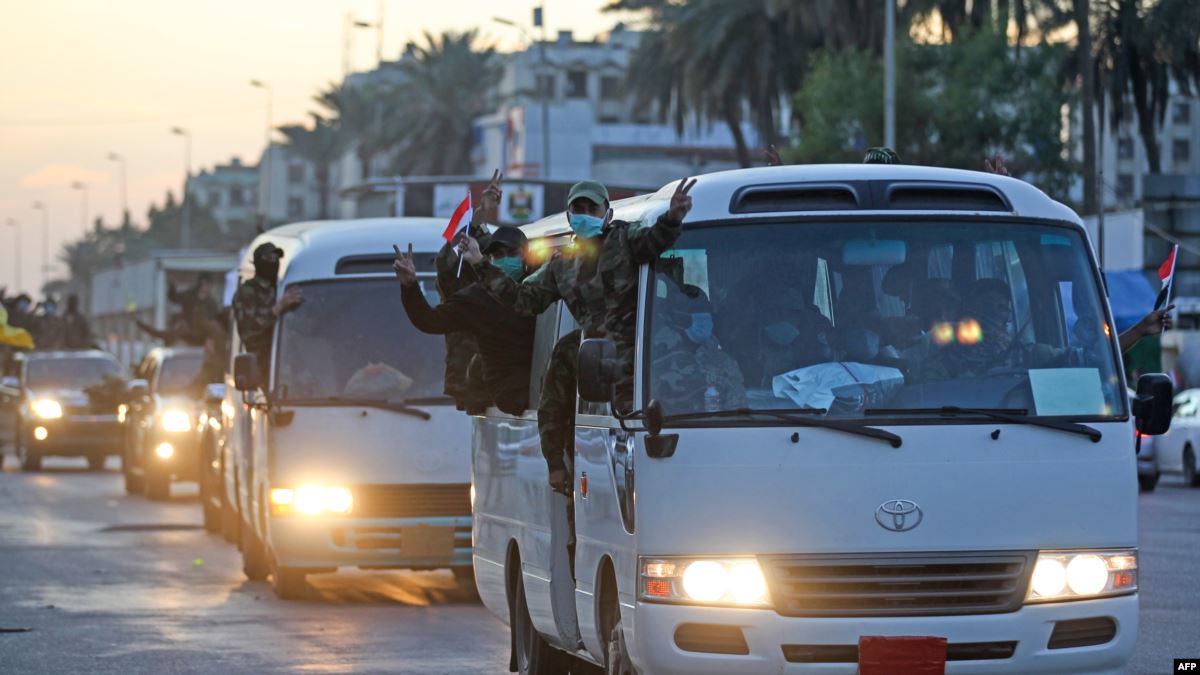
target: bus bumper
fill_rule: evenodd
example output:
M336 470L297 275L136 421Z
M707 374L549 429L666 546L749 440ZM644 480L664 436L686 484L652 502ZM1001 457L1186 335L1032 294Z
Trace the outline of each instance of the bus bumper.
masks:
M1094 600L1028 605L1015 612L1000 614L917 617L805 618L784 617L769 609L740 609L637 603L635 630L626 634L635 663L642 673L807 673L856 674L859 636L935 636L947 638L948 649L945 673L1017 673L1030 674L1119 673L1134 653L1138 622L1138 600L1136 595ZM1058 623L1108 617L1116 629L1106 642L1087 646L1048 648ZM690 625L720 626L721 635L729 637L731 627L741 631L748 654L708 653L694 649L716 649L721 644L727 650L742 651L739 641L705 639L703 632L690 634ZM1089 624L1066 624L1058 635L1064 635L1068 627Z
M355 567L367 569L433 569L451 567L471 567L471 517L382 518L310 517L309 516L268 517L269 544L280 566L316 569Z

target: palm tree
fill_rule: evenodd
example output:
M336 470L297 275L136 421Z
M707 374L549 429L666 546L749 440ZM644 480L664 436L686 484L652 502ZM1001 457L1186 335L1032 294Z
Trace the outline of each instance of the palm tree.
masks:
M352 149L359 162L362 178L369 178L372 172L372 161L378 153L388 149L395 142L388 135L387 117L389 113L387 99L391 91L389 86L343 84L331 85L315 97L315 101L326 111L322 117L331 117L345 145L341 149Z
M1153 4L1138 0L1105 0L1094 41L1097 57L1096 66L1104 82L1110 110L1109 121L1115 127L1128 120L1125 103L1131 100L1136 114L1138 131L1146 151L1150 173L1161 173L1161 153L1157 138L1157 130L1165 116L1171 96L1170 88L1172 81L1187 95L1193 85L1200 87L1200 28L1200 4L1192 0L1161 0Z
M324 219L329 218L329 200L332 164L336 161L345 146L343 138L331 122L314 113L311 126L299 125L287 125L279 127L278 131L287 139L287 145L293 149L295 153L313 165L319 194L319 218Z
M474 141L474 120L493 111L495 107L494 84L500 75L500 64L493 47L480 45L477 31L469 30L461 33L447 32L437 36L426 32L422 43L414 45L412 57L398 63L401 83L389 98L388 136L398 150L394 168L402 174L455 175L472 173L470 154Z

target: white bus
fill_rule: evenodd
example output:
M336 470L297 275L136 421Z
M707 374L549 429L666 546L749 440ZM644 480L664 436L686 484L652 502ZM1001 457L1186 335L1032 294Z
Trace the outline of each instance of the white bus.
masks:
M234 330L234 366L226 385L224 446L219 453L224 485L222 505L241 546L246 577L257 580L270 576L277 594L290 599L307 591L306 575L344 567L432 569L451 568L462 581L471 582L469 426L443 391L444 338L419 333L405 316L392 266L394 244L413 242L422 288L436 304L433 260L442 243L443 222L427 218L395 218L294 224L270 230L255 239L240 267L241 280L254 275L251 257L257 246L268 241L283 250L277 289L299 287L304 302L277 321L271 363L250 367Z
M691 192L695 205L674 248L640 271L633 414L615 418L610 405L615 349L606 339L585 340L579 352L579 399L574 440L574 561L568 560L566 498L549 490L534 414L516 418L493 411L476 422L473 460L475 569L481 599L513 631L513 663L521 673L561 673L573 659L606 666L609 673L855 673L860 664L933 655L950 673L1118 673L1132 654L1137 632L1137 492L1133 428L1160 434L1169 422L1170 384L1162 375L1146 375L1133 402L1128 401L1110 312L1090 244L1076 214L1023 181L981 173L906 166L830 165L759 168L701 176ZM561 307L539 317L533 394L555 338L575 328ZM615 203L616 218L651 224L667 207L674 183L649 196ZM554 248L568 242L567 219L560 214L526 227L530 237Z

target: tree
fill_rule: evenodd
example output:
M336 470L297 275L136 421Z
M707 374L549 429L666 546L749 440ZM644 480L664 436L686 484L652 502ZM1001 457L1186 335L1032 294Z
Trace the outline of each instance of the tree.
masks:
M1128 120L1125 103L1132 100L1138 131L1146 151L1150 173L1161 173L1161 154L1157 138L1157 130L1163 122L1171 95L1172 81L1187 95L1193 85L1200 87L1200 6L1195 0L1160 0L1150 3L1139 0L1103 0L1103 14L1098 18L1095 38L1096 66L1104 83L1110 109L1109 122L1115 127Z
M985 157L998 152L1005 154L1014 173L1027 175L1049 193L1062 197L1070 181L1071 169L1061 137L1061 111L1068 97L1057 76L1067 53L1063 47L1043 46L1014 53L1003 36L987 28L972 34L962 31L956 40L943 45L916 45L903 40L897 44L898 76L897 89L906 93L897 100L898 151L905 163L979 169ZM791 161L808 162L861 161L863 148L882 136L882 65L875 55L855 50L831 51L820 53L794 103L803 122L799 130L799 143L789 153Z
M314 113L311 126L299 125L287 125L279 127L278 131L287 139L287 145L293 149L297 155L313 165L319 196L319 218L324 219L329 218L329 199L332 165L336 161L344 146L344 141L333 124Z
M453 175L471 173L474 169L469 155L475 140L474 125L476 119L495 110L495 84L500 74L500 63L492 47L480 45L477 31L469 30L461 33L447 32L437 36L426 32L422 43L415 44L412 58L401 61L398 66L402 79L390 101L391 136L398 151L394 168L401 174Z
M388 149L394 144L387 123L389 113L387 101L391 92L391 86L343 84L331 85L315 97L316 102L326 111L321 116L330 116L343 144L342 150L353 149L358 160L363 179L370 178L372 171L372 161L377 154Z

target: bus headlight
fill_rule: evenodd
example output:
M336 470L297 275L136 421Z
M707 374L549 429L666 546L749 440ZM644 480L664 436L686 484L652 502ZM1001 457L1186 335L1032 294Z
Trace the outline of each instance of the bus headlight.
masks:
M642 558L641 563L640 598L645 601L678 602L694 604L747 607L769 607L771 603L768 589L761 567L754 558L705 559L687 558Z
M1099 551L1043 551L1039 553L1031 578L1026 603L1048 602L1085 599L1133 593L1137 591L1137 551L1132 549Z
M272 516L282 516L298 513L302 515L315 516L324 514L343 515L350 513L353 507L353 494L348 488L341 486L304 485L297 488L283 487L270 489L270 504Z
M188 412L182 410L172 409L168 409L161 414L161 426L164 431L172 433L179 433L191 431L191 418Z
M51 399L37 399L31 403L31 410L35 416L41 419L60 419L63 415L63 410L61 405L58 401Z

